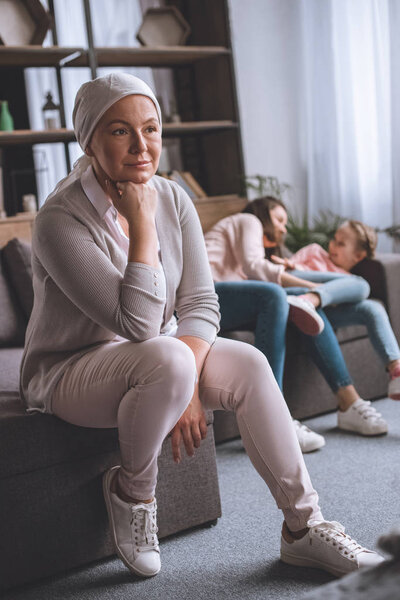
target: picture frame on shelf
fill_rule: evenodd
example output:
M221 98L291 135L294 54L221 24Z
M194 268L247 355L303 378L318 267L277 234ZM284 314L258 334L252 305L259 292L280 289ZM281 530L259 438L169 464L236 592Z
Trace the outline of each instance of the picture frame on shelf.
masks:
M157 8L149 8L146 12L143 17L142 23L137 33L137 38L140 43L145 46L175 46L184 45L191 32L191 28L179 10L174 6L166 6Z
M51 15L45 9L40 0L2 0L1 5L2 17L0 23L0 45L9 46L42 45L46 35L52 23Z

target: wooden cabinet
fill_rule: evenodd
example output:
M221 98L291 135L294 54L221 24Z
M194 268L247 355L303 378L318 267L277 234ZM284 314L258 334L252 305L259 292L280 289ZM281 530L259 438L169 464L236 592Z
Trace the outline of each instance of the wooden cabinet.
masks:
M6 245L8 241L9 241L15 237L27 242L31 242L33 223L34 225L35 214L31 213L25 213L0 220L0 248Z
M182 122L163 124L163 137L179 138L184 169L191 172L209 196L238 196L242 188L241 176L244 172L229 25L228 0L170 0L169 4L174 5L180 10L189 24L192 32L188 45L175 47L104 48L91 45L87 48L73 47L69 48L32 46L28 47L0 47L0 68L17 68L50 66L56 68L60 87L61 85L60 70L64 67L91 67L92 75L96 76L96 68L102 66L141 66L173 69L176 92L177 109ZM72 130L63 128L49 131L18 130L11 132L0 132L0 148L23 145L64 142L68 166L68 144L75 139ZM58 90L62 98L62 87ZM61 120L65 122L65 114Z

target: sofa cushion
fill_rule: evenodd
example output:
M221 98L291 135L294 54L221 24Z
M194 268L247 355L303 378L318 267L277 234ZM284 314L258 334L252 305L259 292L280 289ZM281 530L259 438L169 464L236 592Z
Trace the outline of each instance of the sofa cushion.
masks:
M22 348L0 348L0 392L8 392L17 393L19 390L19 371L23 350Z
M29 472L63 463L67 463L72 460L80 461L96 455L118 450L118 432L116 428L102 429L81 427L69 424L52 415L36 413L27 413L24 408L17 392L4 392L0 393L0 479L10 476ZM213 411L207 411L207 426L213 422Z
M26 322L18 303L15 295L7 279L3 263L3 251L0 258L0 347L22 346L24 341Z
M118 446L118 432L115 428L105 429L85 428L69 424L52 415L26 412L19 396L19 367L23 349L13 349L0 349L0 479L9 476L33 471L73 460L82 460L99 454L117 450ZM213 411L206 411L207 426L213 422Z
M14 237L3 249L3 256L8 279L13 287L16 296L20 304L27 321L29 318L32 310L33 304L32 268L31 263L31 245Z
M387 304L387 292L384 269L382 264L378 257L377 258L371 259L365 258L353 267L351 272L356 275L363 277L369 284L371 289L370 297L380 300L385 304Z

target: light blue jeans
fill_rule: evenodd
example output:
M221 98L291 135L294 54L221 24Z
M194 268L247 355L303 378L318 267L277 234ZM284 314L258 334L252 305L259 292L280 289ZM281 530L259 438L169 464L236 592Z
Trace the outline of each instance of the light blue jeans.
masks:
M288 288L284 289L275 283L248 280L239 282L222 282L214 284L219 298L221 313L221 331L250 330L255 331L255 345L267 357L281 390L285 355L285 334L289 307L286 300L286 293L298 295L307 292L307 288ZM335 394L339 388L352 384L352 380L349 374L333 328L361 324L366 325L372 344L385 366L392 360L400 358L400 351L386 312L379 302L372 300L361 300L360 302L348 303L336 306L329 306L323 310L319 308L318 311L326 326L320 335L312 337L300 333L311 357ZM337 274L326 274L314 272L309 274L321 280L321 276L328 276L338 280ZM351 277L338 275L343 278L353 281ZM361 280L360 290L366 289Z
M325 313L334 329L354 325L364 325L367 329L369 338L375 350L385 367L390 362L400 358L400 350L386 311L380 302L368 298L370 288L368 284L362 277L337 273L329 273L306 271L290 271L294 275L310 281L324 284L312 291L318 291L321 299L321 306L324 307ZM287 288L287 294L307 293L307 288Z
M322 308L332 305L344 303L355 303L368 298L370 291L370 287L366 280L358 276L332 272L300 271L294 270L288 272L292 275L313 282L322 284L311 291L317 292L320 297Z
M221 317L221 332L240 331L255 331L255 345L267 358L280 388L282 389L282 385L286 346L286 332L289 308L285 293L301 294L305 292L305 288L283 288L275 283L252 280L216 283L215 288L219 298ZM318 308L319 314L324 321L325 327L320 335L312 337L299 332L310 355L329 385L335 392L340 388L351 384L352 380L349 374L334 331L323 310Z
M379 301L368 299L357 303L327 307L325 310L327 316L334 329L351 325L365 325L367 329L369 338L375 350L385 367L392 361L400 358L400 351L398 343L391 327L388 315L385 309Z

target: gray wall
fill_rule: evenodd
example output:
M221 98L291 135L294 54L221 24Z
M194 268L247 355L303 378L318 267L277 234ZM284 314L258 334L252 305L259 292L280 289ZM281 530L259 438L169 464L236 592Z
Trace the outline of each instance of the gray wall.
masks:
M294 189L291 197L286 197L287 202L300 210L305 205L307 183L304 157L305 147L305 137L302 131L302 115L304 108L301 103L300 84L302 57L300 3L295 0L254 0L247 2L240 0L229 0L233 49L236 73L246 174L250 175L257 174L277 176L281 181L291 184Z

